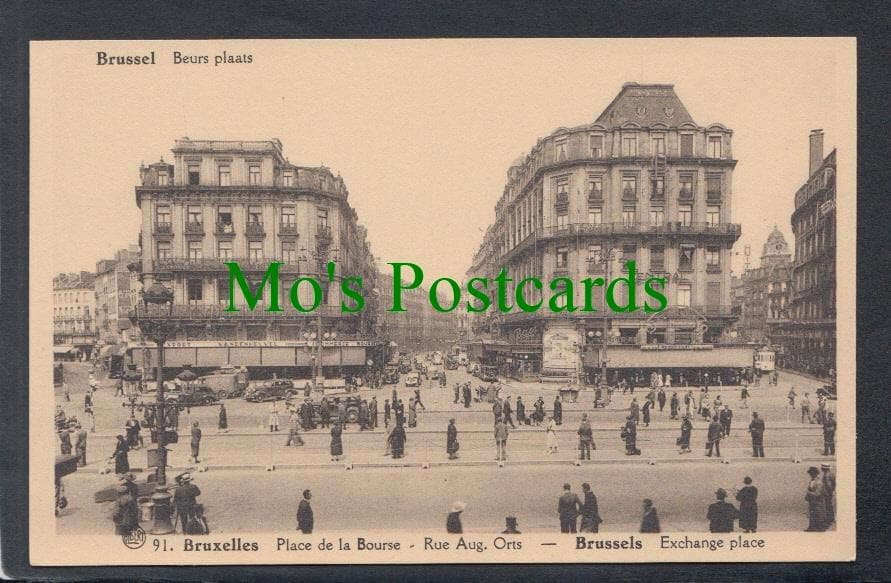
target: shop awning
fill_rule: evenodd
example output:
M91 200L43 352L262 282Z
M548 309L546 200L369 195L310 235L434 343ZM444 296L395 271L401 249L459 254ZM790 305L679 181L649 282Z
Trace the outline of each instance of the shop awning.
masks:
M111 356L124 354L126 348L126 344L114 344L105 346L100 349L99 358L105 358Z
M75 350L75 347L71 345L57 345L53 346L53 350L54 354L66 354L71 352Z

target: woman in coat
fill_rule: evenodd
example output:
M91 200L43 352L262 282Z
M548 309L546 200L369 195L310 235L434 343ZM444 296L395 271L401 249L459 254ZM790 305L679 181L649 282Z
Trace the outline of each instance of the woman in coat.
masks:
M447 432L447 452L450 459L456 459L459 446L457 439L457 431L454 418L449 420Z
M744 478L745 486L736 493L736 500L740 502L739 511L739 527L743 529L746 533L753 533L757 532L757 525L758 511L757 500L758 492L757 487L752 485L752 479L748 476Z
M690 443L693 425L689 415L684 415L682 419L681 430L681 434L677 441L677 445L679 446L679 453L691 453Z
M670 419L676 419L678 415L679 407L679 400L675 391L672 395L670 402Z
M115 526L115 534L120 535L128 535L139 527L137 502L128 492L127 485L119 485L117 488L118 495L112 515L112 519Z
M558 448L558 444L556 432L556 423L553 417L548 417L548 421L546 427L546 441L549 454L553 453L557 453Z
M220 406L218 424L218 432L228 432L227 412L223 403L221 403Z
M393 430L388 437L388 441L391 453L393 458L396 459L403 457L406 439L406 433L401 423L397 423Z
M658 515L651 499L643 499L643 514L640 529L640 533L659 533L661 530Z
M455 502L449 512L446 524L447 533L454 534L459 534L463 533L462 522L461 524L460 516L466 507L463 502Z
M652 401L650 399L646 399L643 405L642 410L643 422L645 426L648 426L650 422L650 413L652 405Z
M335 423L331 429L331 441L330 445L331 461L339 461L339 457L343 455L342 430L340 423Z
M123 474L130 471L128 456L129 447L125 439L122 435L117 435L117 441L115 450L112 456L115 462L115 474Z

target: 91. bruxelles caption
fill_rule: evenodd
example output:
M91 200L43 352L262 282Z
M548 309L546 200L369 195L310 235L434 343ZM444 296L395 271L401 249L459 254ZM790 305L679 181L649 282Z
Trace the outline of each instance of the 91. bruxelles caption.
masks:
M282 553L323 552L359 552L363 553L386 552L434 552L478 553L528 550L534 546L520 536L512 534L492 537L466 535L438 537L425 536L413 542L376 537L322 537L317 539L305 538L275 537L271 550ZM539 542L535 545L550 548L566 549L570 540L574 551L643 551L655 548L660 550L683 551L731 552L741 550L761 550L767 548L766 540L755 536L738 534L725 536L705 535L677 535L661 534L654 540L652 535L602 536L576 535L572 539L559 537L550 542ZM218 541L211 541L187 537L182 540L182 551L189 553L248 553L268 550L260 542L236 537ZM153 540L153 551L177 551L174 541L159 537Z

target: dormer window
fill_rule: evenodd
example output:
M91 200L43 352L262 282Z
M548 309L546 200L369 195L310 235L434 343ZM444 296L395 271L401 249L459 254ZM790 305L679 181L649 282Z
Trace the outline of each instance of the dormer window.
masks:
M188 166L188 185L200 185L200 165L197 163L189 163Z
M158 172L158 186L165 186L169 185L169 177L168 173L166 169L160 169Z
M622 153L623 157L637 157L637 136L633 134L627 135L623 135L622 142Z
M722 138L719 134L718 136L709 136L708 141L708 154L710 158L718 159L722 158Z
M555 156L557 161L561 161L566 160L567 155L566 148L567 141L566 138L563 138L555 141Z
M693 135L688 133L686 134L680 134L680 157L687 158L693 157Z
M603 157L603 135L592 135L590 137L591 157L595 159L599 159Z
M282 176L282 180L283 186L288 187L293 186L293 170L285 170Z

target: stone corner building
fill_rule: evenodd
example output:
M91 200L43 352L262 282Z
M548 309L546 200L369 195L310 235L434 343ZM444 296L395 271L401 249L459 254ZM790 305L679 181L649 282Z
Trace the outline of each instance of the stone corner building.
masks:
M215 367L229 365L270 368L292 374L309 376L316 339L323 335L322 372L329 375L360 372L374 344L374 305L356 314L341 314L340 276L363 276L365 291L375 287L374 259L365 232L348 200L349 193L343 179L324 167L301 167L286 160L280 140L250 141L193 140L186 138L175 140L172 163L161 161L140 168L141 184L135 188L136 202L141 211L141 273L146 290L157 280L174 291L172 318L179 325L178 332L165 351L165 366ZM264 300L252 311L245 307L240 292L235 294L241 311L224 312L229 296L229 273L225 262L237 261L248 280L256 288L272 260L281 262L280 313L267 313L268 287L264 289ZM291 305L288 294L293 282L300 276L316 277L322 284L325 296L317 312L300 313ZM152 367L155 349L146 347L132 351L133 362ZM324 260L336 260L338 276L328 286ZM302 305L312 306L311 287L303 284L299 288ZM145 306L136 308L137 317L144 316Z
M683 373L687 382L698 382L704 373L732 376L742 368L752 366L752 348L732 337L730 251L742 232L731 220L732 174L737 163L732 154L732 131L719 123L698 125L682 103L672 85L627 83L592 124L559 128L540 140L508 169L506 186L495 207L495 222L488 228L467 277L494 276L504 266L515 281L532 275L548 280L563 275L577 282L589 276L611 279L622 274L625 260L636 260L641 283L649 274L667 277L668 310L652 318L641 310L618 314L605 308L599 295L596 312L552 313L546 306L537 312L500 314L493 310L472 319L469 347L474 358L497 365L517 378L563 379L582 376L594 381L608 369L608 381L644 379L652 372L671 373L676 382ZM577 286L576 305L583 305L581 286Z

